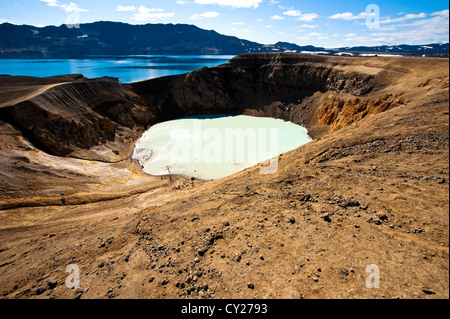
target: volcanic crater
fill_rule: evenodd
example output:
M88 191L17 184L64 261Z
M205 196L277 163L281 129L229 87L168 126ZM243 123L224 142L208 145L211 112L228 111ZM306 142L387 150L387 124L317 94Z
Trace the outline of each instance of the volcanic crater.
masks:
M449 84L448 59L432 58L335 57L277 53L273 54L243 54L216 68L205 68L185 74L126 84L110 79L88 79L79 74L44 78L0 76L0 297L5 298L377 298L449 298L448 255L449 216L448 189L449 184L448 139ZM260 175L258 165L222 179L206 182L174 176L157 177L146 175L131 157L135 141L153 124L190 115L223 113L274 117L305 126L314 141L280 156L276 174ZM67 264L77 264L81 275L79 289L70 289L65 286ZM368 288L366 268L372 265L379 267L381 279L379 288Z

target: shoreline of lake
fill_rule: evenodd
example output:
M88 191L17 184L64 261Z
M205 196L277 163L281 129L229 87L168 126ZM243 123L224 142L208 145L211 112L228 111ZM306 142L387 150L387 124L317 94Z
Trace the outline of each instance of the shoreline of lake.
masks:
M208 114L201 116L192 116L156 124L146 131L136 143L132 158L139 161L144 172L153 176L161 176L174 175L203 180L213 180L222 178L244 170L250 167L267 161L283 153L290 151L311 141L306 128L290 122L272 118L222 114L214 115ZM151 155L142 158L141 154Z
M228 55L143 55L115 56L92 56L82 59L0 59L0 74L16 76L50 77L65 74L82 74L88 78L95 78L110 77L120 79L120 83L131 83L160 77L187 73L205 67L214 67L227 62L235 56Z

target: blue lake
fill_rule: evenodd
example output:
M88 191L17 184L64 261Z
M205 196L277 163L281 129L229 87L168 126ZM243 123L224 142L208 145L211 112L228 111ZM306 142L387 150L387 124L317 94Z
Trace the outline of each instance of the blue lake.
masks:
M81 74L88 78L95 78L107 76L119 78L122 83L127 83L165 76L187 73L205 67L214 67L227 62L235 56L214 55L176 56L150 55L141 56L97 56L86 59L0 59L0 74L25 76L44 77L69 74Z

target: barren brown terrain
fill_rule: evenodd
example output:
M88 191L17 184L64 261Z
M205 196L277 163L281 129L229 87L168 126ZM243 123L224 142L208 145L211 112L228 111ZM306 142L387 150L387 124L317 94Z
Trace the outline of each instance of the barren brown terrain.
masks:
M7 299L140 298L199 298L322 299L399 298L404 299L449 298L449 60L428 58L364 58L308 56L293 54L251 54L240 56L219 67L199 70L187 74L123 85L106 79L90 80L77 76L42 79L0 76L0 296ZM174 176L161 178L145 175L135 161L130 160L135 141L152 124L186 115L223 112L282 118L307 127L314 141L280 156L276 174L260 175L261 164L217 181L193 181ZM66 286L66 266L76 264L80 271L80 287L71 289ZM366 286L369 265L379 268L380 287L371 288Z

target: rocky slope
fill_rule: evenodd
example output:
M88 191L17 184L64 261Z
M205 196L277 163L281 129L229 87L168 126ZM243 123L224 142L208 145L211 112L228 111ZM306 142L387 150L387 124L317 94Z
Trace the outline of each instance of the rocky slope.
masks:
M371 59L309 56L289 54L255 54L240 56L221 66L180 75L124 85L106 79L90 80L81 77L42 79L1 77L0 108L0 208L0 294L6 298L284 298L448 298L448 181L448 59L386 58ZM136 138L152 124L185 115L223 112L277 117L307 126L314 141L280 157L277 174L261 175L257 166L221 180L204 183L147 176L128 158ZM65 287L65 267L70 263L80 266L82 287L75 291ZM365 286L366 266L376 264L381 271L381 288L372 290Z

